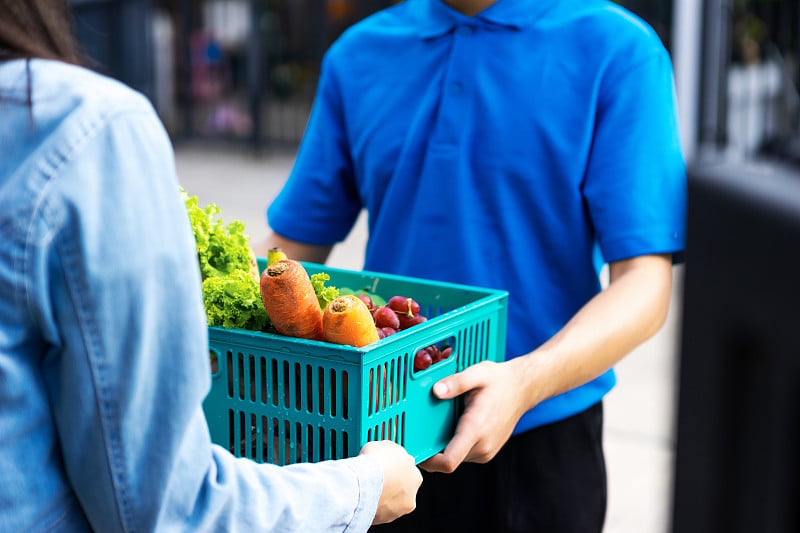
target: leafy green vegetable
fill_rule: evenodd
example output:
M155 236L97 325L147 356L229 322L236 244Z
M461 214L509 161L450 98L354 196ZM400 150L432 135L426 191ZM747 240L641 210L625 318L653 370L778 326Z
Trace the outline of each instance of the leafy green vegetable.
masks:
M330 286L326 286L325 283L330 280L330 276L326 273L320 272L310 276L312 286L320 303L320 307L324 310L327 306L328 303L338 297L340 292L336 287Z
M221 326L227 328L236 328L260 331L271 331L271 324L263 305L259 288L259 284L248 271L239 269L223 276L208 277L203 283L203 297L209 326Z
M226 225L218 217L220 210L216 204L210 204L204 208L200 207L197 196L190 196L181 187L181 192L195 237L198 261L203 281L202 290L208 325L263 331L272 331L272 326L261 300L258 271L254 256L249 246L249 237L244 233L245 225L241 221L235 220Z
M198 259L203 280L210 277L228 274L236 270L253 270L255 263L249 244L249 237L244 233L245 227L243 222L235 220L226 225L218 216L221 209L215 204L209 204L205 208L201 208L197 197L188 195L185 190L181 189L197 245Z

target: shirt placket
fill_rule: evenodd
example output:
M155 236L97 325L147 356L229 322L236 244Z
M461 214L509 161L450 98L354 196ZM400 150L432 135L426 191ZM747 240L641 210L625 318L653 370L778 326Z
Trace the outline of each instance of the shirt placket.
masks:
M470 64L472 44L477 27L465 24L456 27L451 35L452 42L451 49L444 79L435 139L435 144L442 146L454 146L458 144L464 126L465 106L473 89L472 82L472 70L475 66Z

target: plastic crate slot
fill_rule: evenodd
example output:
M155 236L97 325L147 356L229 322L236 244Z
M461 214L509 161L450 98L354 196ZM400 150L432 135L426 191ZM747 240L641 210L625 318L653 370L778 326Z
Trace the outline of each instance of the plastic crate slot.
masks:
M227 447L230 452L235 453L235 444L234 436L235 432L234 417L234 412L232 409L228 409L228 440Z
M244 393L244 371L243 356L241 352L238 352L236 360L236 371L235 376L237 386L239 398L243 400L245 396Z
M396 375L395 360L391 360L389 363L389 378L387 381L388 391L386 405L389 406L393 405L394 401L394 396L396 393L397 388L396 383Z
M272 451L273 433L267 417L263 416L261 418L261 428L260 432L262 443L260 447L260 454L257 460L264 461L269 461L272 456Z
M369 372L369 385L368 389L367 410L367 414L369 415L373 414L373 397L374 369L370 367Z
M341 457L341 440L337 438L337 434L336 430L332 429L330 431L331 445L330 449L331 453L330 459L337 459Z
M226 362L228 390L228 398L234 398L233 388L234 384L232 362L232 352L227 350L226 355Z
M216 351L213 350L209 350L210 369L212 377L218 373L219 369L219 357Z
M267 401L272 403L274 406L278 406L278 394L277 390L278 376L278 361L274 358L270 360L270 373L271 379L267 380L268 392L267 396L268 400Z
M271 437L268 441L267 445L268 453L267 455L274 464L279 464L278 459L279 449L278 442L280 430L280 424L277 418L271 418L268 425L272 428L270 432Z
M313 373L311 365L305 364L307 365L302 366L300 371L301 375L301 396L303 400L303 405L300 407L307 412L312 412L313 400Z
M468 329L468 343L467 345L469 348L467 360L467 364L471 366L476 362L475 354L476 348L475 349L476 337L476 328L474 325Z
M318 431L319 433L319 445L320 449L319 456L319 460L323 460L329 458L329 454L326 450L325 428L319 427Z
M318 380L317 387L315 387L315 391L318 391L317 397L318 411L321 414L325 414L326 411L325 406L325 368L321 366L317 368L317 376Z
M258 430L256 415L251 413L250 416L250 452L248 457L253 458L258 458L259 452L257 449L257 444L260 444L260 433Z
M259 357L260 366L259 375L261 384L260 388L261 396L260 396L262 404L267 404L269 396L270 382L267 380L268 374L269 376L267 359L263 357Z
M294 365L291 365L292 371L292 376L289 395L289 402L295 410L302 410L303 382L300 363L295 362Z
M247 356L248 362L245 373L244 387L246 392L249 388L249 394L244 394L249 397L251 401L255 401L255 361L254 356L251 354Z
M246 436L247 434L245 430L246 424L246 420L244 411L239 411L239 423L237 429L237 440L239 443L239 449L237 455L242 457L246 456Z
M483 342L483 323L477 323L475 326L475 333L473 347L473 363L480 362L483 358L483 352L481 343Z
M407 353L401 356L402 360L402 370L401 374L402 378L402 394L400 397L405 400L407 393L407 389L408 367L410 359Z
M345 421L350 419L350 393L349 376L346 370L342 370L342 417ZM346 445L344 449L347 449Z
M305 443L306 449L303 455L308 461L313 462L317 462L319 459L318 447L315 447L314 438L314 426L310 425L307 425L306 430L306 439Z
M335 418L337 415L339 391L340 389L339 384L337 378L337 374L335 370L331 368L329 372L330 394L330 415Z
M405 440L406 418L406 413L407 412L403 411L400 416L400 426L399 431L400 439L398 443L405 446Z
M384 362L383 364L379 366L379 373L378 371L379 379L377 384L379 395L379 399L378 410L382 410L386 408L387 385L387 366Z
M302 458L301 457L303 450L302 442L304 433L302 424L299 422L295 422L294 432L292 436L290 448L292 452L289 460L287 458L287 464L301 462Z
M481 331L481 343L479 344L480 354L480 360L482 361L487 359L488 348L489 342L489 334L490 330L488 321L483 321L480 323Z
M280 366L280 378L278 382L279 390L279 404L288 409L290 405L289 398L289 361L283 360Z

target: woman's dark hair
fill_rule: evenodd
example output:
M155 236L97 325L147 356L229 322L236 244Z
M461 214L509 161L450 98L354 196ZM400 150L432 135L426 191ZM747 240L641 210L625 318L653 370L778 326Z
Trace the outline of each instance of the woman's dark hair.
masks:
M81 60L73 33L71 11L66 0L0 0L0 60L16 58L31 58L54 59L80 65Z

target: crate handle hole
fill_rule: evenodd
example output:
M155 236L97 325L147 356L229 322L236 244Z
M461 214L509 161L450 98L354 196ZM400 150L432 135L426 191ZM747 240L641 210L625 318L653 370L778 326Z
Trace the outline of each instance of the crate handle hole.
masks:
M439 364L458 356L457 341L455 336L448 336L438 341L420 346L412 351L412 360L411 371L412 377L424 374L433 369L439 368Z

